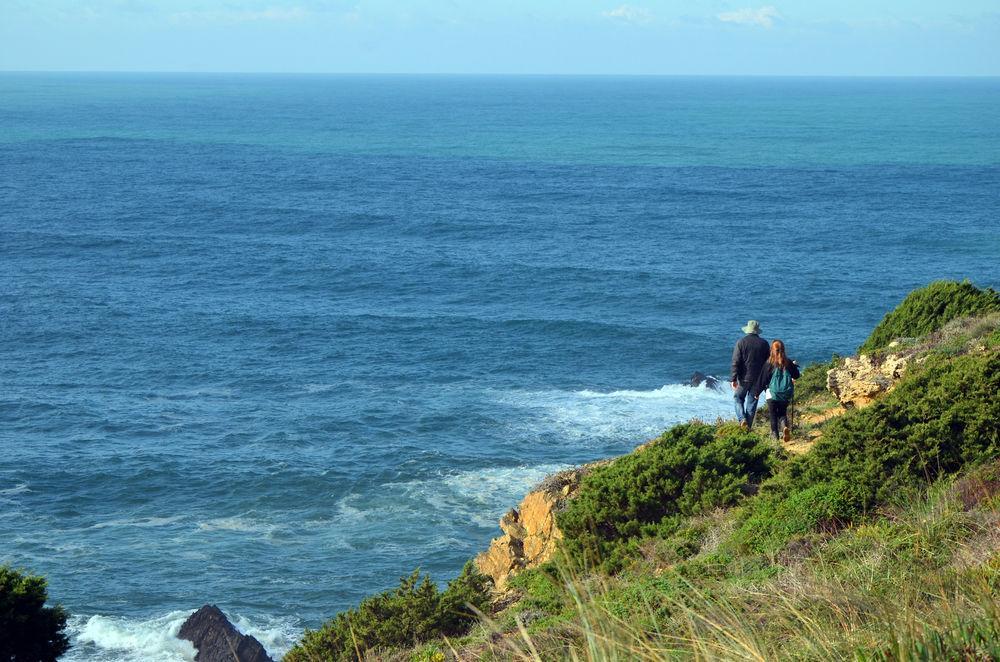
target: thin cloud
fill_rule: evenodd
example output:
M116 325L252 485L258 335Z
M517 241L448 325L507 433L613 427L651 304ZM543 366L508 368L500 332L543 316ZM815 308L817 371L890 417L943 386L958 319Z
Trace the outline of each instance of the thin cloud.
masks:
M781 16L775 7L770 5L757 8L745 8L729 12L725 12L717 14L717 19L723 22L760 27L767 29L773 28L775 19L780 19Z
M648 23L652 18L651 12L644 8L623 4L616 8L608 11L602 12L602 16L615 20L637 24Z

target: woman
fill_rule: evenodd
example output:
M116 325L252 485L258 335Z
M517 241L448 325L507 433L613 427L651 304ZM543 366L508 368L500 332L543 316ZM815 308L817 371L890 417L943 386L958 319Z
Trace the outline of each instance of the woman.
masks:
M770 347L770 355L762 370L754 390L757 398L763 390L766 394L766 400L770 421L772 439L779 439L779 421L782 429L781 435L785 442L790 440L791 433L787 415L787 409L794 396L794 385L793 380L798 379L800 375L797 363L789 360L785 352L785 346L781 340L772 340Z

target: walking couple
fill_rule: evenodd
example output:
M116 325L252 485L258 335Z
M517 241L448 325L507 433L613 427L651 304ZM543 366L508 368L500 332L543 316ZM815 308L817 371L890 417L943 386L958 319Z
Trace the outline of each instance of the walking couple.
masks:
M748 430L752 427L758 404L760 394L765 391L772 437L778 439L780 426L782 439L789 441L791 432L787 412L788 406L793 397L794 389L793 382L800 374L796 363L787 358L783 341L775 339L770 343L760 337L760 324L755 320L751 320L742 329L746 335L738 341L734 349L732 359L731 385L734 390L736 415L741 427Z

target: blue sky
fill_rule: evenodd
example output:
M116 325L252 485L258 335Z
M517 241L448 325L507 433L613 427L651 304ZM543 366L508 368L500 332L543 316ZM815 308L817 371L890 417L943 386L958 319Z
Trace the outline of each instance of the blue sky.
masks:
M897 0L881 2L854 0L589 0L115 0L0 0L0 70L218 71L299 72L669 74L842 75L1000 75L1000 0Z

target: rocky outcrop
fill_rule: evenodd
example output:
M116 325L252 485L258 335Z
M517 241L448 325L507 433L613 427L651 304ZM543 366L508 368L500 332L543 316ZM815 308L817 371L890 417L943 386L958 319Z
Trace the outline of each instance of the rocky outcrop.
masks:
M526 495L518 507L507 512L499 521L503 535L493 540L488 550L475 557L475 564L480 572L492 579L496 593L503 594L506 590L509 579L523 570L539 566L552 558L562 537L556 522L556 514L576 492L584 475L598 463L557 473L547 478L538 486Z
M836 368L829 370L827 374L827 386L840 402L842 406L848 409L865 407L877 398L892 389L906 371L911 356L899 354L890 354L883 357L875 357L867 355L861 355L855 358L847 358Z
M690 381L690 386L695 387L701 386L703 385L708 388L716 389L720 388L720 383L718 379L697 371L692 374Z
M205 605L189 617L181 627L178 636L193 643L198 652L195 658L196 662L273 662L261 644L252 636L241 634L216 605Z

